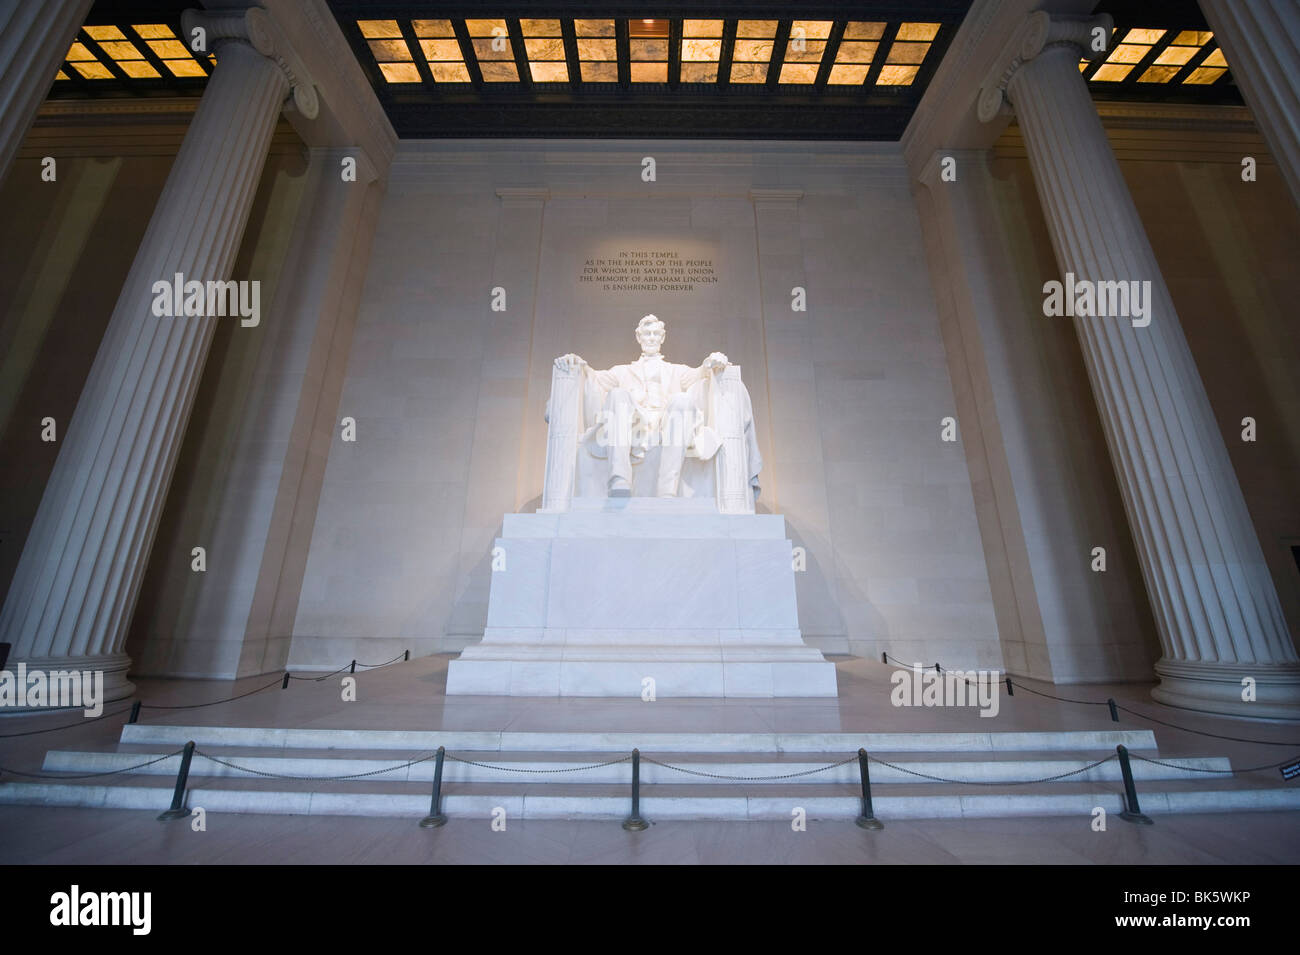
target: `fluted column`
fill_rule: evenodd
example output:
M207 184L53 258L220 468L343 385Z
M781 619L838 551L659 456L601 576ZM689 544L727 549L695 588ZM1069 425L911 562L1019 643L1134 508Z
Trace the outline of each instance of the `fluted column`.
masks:
M1151 247L1077 64L1097 26L1110 36L1109 16L1086 21L1057 20L1040 11L1031 16L984 85L978 108L986 121L1005 105L1015 109L1060 269L1081 281L1150 281L1149 324L1127 317L1076 317L1074 321L1134 537L1163 650L1155 669L1162 682L1152 693L1161 702L1213 712L1300 718L1300 664L1228 453ZM1255 680L1257 701L1243 702L1243 678Z
M219 58L167 180L123 288L70 423L0 615L0 640L13 643L13 662L26 661L29 667L103 669L108 700L131 694L123 642L217 317L170 317L153 315L154 282L229 280L277 118L292 85L298 108L315 112L315 93L264 10L254 8L213 17L186 12L186 34L201 25Z
M2 180L41 104L50 90L58 70L91 5L92 0L48 0L40 3L21 0L0 0L0 180Z
M1296 202L1300 205L1300 3L1292 0L1200 0L1200 6L1226 58L1233 78L1241 90L1269 147L1280 167Z

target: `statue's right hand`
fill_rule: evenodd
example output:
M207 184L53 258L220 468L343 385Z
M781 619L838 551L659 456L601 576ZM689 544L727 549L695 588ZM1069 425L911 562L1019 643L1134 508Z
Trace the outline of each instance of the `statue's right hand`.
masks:
M579 367L587 365L586 361L576 354L569 353L555 359L555 367L562 371L571 371Z

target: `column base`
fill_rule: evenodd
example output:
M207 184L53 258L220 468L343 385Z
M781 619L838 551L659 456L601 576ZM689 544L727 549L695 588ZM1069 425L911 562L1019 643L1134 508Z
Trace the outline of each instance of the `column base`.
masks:
M1300 721L1300 663L1251 664L1177 661L1162 658L1154 667L1161 682L1152 692L1152 697L1159 702L1180 708L1223 715ZM1243 679L1248 677L1255 679L1255 700L1243 700Z
M17 674L19 663L24 664L28 674L38 671L52 672L57 671L103 671L103 704L131 697L137 689L126 678L131 661L128 655L119 653L103 655L29 657L17 659L11 657L4 667L11 673ZM16 713L33 713L45 711L50 707L16 707L0 707L0 715Z

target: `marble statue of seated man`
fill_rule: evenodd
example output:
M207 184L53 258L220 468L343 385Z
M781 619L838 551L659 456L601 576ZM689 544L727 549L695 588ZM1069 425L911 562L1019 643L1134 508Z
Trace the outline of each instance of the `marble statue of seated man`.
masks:
M581 357L571 353L556 359L555 365L562 370L584 368L587 387L594 390L602 412L579 440L596 457L609 457L608 495L612 497L630 496L632 487L632 466L644 460L649 446L660 447L656 492L658 497L676 497L679 493L683 460L687 456L709 459L718 451L719 439L710 417L712 376L729 365L727 357L719 352L711 353L699 367L671 363L660 353L666 334L664 322L649 314L636 325L636 338L642 350L638 360L603 370L592 369Z

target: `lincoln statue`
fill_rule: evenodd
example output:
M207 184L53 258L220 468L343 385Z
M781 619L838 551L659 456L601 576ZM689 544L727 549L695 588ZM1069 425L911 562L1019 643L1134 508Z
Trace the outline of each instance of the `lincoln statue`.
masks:
M676 497L683 494L682 468L686 458L710 459L717 453L720 440L714 416L717 407L714 397L715 376L731 364L722 352L712 352L698 368L669 362L660 352L666 336L665 324L654 315L645 315L634 331L642 353L635 361L603 370L592 369L583 358L571 353L555 359L557 370L582 371L584 404L594 413L585 418L587 424L578 441L594 458L608 458L609 466L606 491L609 497L625 497L633 494L633 467L652 458L647 451L659 448L654 494L659 497ZM756 493L760 460L753 436L752 413L746 392L742 417L749 468L746 475Z

